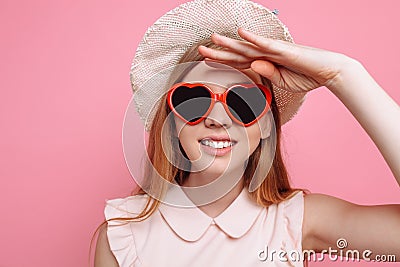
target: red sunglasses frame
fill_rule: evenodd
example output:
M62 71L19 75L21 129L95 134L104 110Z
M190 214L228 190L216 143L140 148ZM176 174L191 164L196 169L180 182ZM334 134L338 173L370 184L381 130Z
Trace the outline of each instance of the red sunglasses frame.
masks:
M199 123L205 119L209 114L217 101L221 102L225 110L230 118L237 123L241 125L246 127L251 125L258 121L258 119L264 115L270 108L271 103L272 99L272 95L270 89L266 86L262 84L240 84L236 84L230 87L223 93L214 93L210 87L205 84L201 83L192 83L182 82L174 85L168 90L167 98L167 102L170 108L174 113L177 116L181 119L186 123L190 125L195 125ZM226 102L227 95L229 91L237 87L242 87L249 89L254 88L255 85L265 94L268 105L266 105L264 109L259 116L249 123L244 123L236 118L230 111L227 103ZM195 121L188 121L178 113L172 103L172 96L175 90L182 86L184 86L189 88L198 87L200 86L206 88L210 93L211 98L211 102L209 107L202 117Z

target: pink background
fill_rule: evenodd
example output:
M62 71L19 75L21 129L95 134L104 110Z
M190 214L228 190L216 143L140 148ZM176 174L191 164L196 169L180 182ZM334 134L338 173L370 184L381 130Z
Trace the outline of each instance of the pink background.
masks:
M0 267L40 266L88 266L89 242L94 230L103 219L104 200L113 198L127 196L135 185L125 165L122 149L122 124L125 110L131 97L128 73L135 50L144 32L158 17L184 1L169 0L121 1L100 1L2 0L0 4L0 83L1 87L0 106L0 204ZM324 88L311 93L300 114L286 126L284 136L288 165L295 185L316 192L326 193L361 204L400 203L399 187L386 164L374 145L343 105ZM280 10L279 17L287 24L298 43L339 51L357 58L396 101L400 103L399 79L400 41L398 33L400 3L396 0L338 0L332 1L296 0L260 1L264 5ZM343 266L339 263L324 262L310 266ZM386 264L374 263L367 266L390 266ZM355 263L351 266L361 266L367 263Z

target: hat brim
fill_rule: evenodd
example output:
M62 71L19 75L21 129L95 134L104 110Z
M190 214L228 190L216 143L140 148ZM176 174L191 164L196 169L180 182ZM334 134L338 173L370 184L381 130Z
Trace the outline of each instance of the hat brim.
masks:
M287 28L277 17L274 13L265 7L251 1L245 0L195 0L181 5L162 16L148 29L138 47L131 67L130 76L132 88L135 94L136 107L140 117L145 123L146 131L150 129L154 114L149 114L149 110L154 110L163 92L156 94L142 91L144 87L148 90L148 86L142 86L154 78L153 84L157 86L156 81L161 81L169 78L159 74L176 65L187 50L202 40L211 38L212 33L219 33L234 39L243 40L237 33L238 28L242 27L264 37L292 42L294 41ZM279 113L281 125L287 123L298 111L305 98L305 93L293 93L273 85L273 90Z

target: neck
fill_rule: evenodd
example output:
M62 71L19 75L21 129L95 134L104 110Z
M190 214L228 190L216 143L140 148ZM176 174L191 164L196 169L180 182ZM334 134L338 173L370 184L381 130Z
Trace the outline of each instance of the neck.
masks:
M235 177L234 173L225 173L216 177L210 174L203 172L199 172L197 173L191 173L183 185L183 186L188 188L184 190L187 195L198 207L201 210L209 216L213 218L220 214L236 199L241 192L244 186L243 177ZM210 197L212 199L217 199L204 205L204 196ZM189 187L198 187L193 192Z

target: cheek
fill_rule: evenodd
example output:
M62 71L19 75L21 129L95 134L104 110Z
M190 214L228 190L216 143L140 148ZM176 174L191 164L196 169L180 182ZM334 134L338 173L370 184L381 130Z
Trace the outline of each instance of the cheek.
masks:
M185 123L180 119L175 116L174 117L174 121L176 130L175 133L176 135L180 135L180 133L183 129L185 125Z
M180 143L189 160L195 160L199 158L200 157L200 153L198 141L195 136L196 130L194 126L184 125L186 124L182 123L180 124L176 124L177 126L177 132Z
M260 143L261 136L261 132L258 124L256 123L251 126L247 127L246 132L248 137L249 143L249 151L251 155Z

